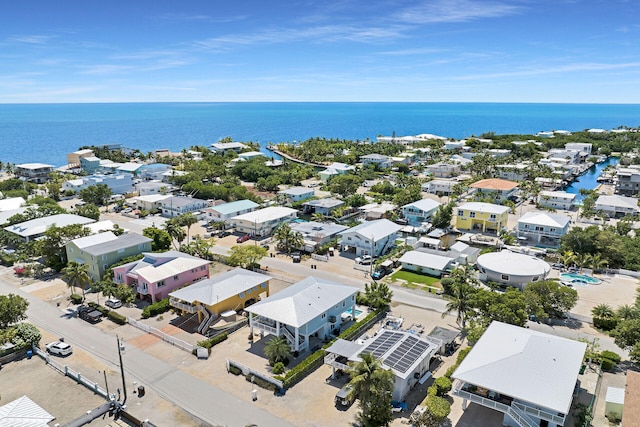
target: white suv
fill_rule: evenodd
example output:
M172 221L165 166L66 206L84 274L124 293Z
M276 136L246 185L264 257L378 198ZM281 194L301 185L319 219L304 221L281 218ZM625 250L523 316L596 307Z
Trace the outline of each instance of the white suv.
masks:
M105 305L110 308L114 309L122 307L122 303L119 299L115 298L110 298L105 301Z
M357 257L355 258L355 262L358 264L368 265L372 263L373 261L372 257L369 255L365 255L362 257Z
M53 355L65 356L70 355L73 351L72 346L68 343L57 341L59 342L54 342L45 344L45 348L47 352Z

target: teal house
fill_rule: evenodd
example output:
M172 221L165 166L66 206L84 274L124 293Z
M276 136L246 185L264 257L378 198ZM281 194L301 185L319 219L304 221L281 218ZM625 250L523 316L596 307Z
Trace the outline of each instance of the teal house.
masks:
M93 281L97 281L101 280L106 270L115 263L125 258L143 253L151 251L151 244L152 240L136 233L131 233L118 236L109 231L73 240L66 245L66 251L69 262L74 261L80 264L85 264L89 266L89 273Z

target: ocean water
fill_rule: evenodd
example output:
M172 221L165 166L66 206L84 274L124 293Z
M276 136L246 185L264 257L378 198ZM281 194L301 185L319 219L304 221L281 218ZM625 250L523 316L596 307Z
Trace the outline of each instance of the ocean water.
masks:
M379 135L411 135L430 133L453 138L462 138L487 132L515 134L564 129L574 131L595 128L611 129L620 126L637 127L640 123L640 105L584 104L435 103L115 103L111 104L0 104L0 161L13 163L40 162L60 166L66 164L66 154L84 145L118 144L146 152L164 147L176 152L194 145L208 145L229 135L234 141L257 141L264 147L271 143L301 141L315 136L345 139L374 139Z

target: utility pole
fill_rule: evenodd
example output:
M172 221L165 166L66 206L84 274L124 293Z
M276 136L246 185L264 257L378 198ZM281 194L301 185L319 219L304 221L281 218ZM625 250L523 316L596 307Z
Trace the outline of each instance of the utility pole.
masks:
M372 234L371 239L371 255L370 270L369 275L371 278L373 273L374 257L374 245L375 245L374 241L374 237Z
M121 351L121 344L118 335L116 335L118 347L118 351L120 367L121 373L122 383L124 395L124 399L122 403L122 407L126 404L127 396L127 389L125 379L124 370Z

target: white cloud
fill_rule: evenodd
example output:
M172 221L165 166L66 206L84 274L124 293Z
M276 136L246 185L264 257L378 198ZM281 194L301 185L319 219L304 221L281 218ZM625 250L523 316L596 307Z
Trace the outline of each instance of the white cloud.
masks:
M45 44L55 36L39 35L24 35L20 36L10 36L6 41L13 42L42 45Z
M516 14L521 10L521 7L502 2L467 0L437 0L422 3L422 4L404 10L396 14L395 17L402 22L414 24L447 23L462 22L466 22L483 18L493 18Z

